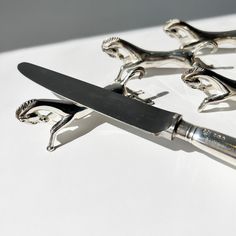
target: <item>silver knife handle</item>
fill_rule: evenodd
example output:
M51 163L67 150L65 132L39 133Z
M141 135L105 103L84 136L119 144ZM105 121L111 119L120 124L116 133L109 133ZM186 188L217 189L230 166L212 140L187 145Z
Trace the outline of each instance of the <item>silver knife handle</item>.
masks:
M185 120L181 120L176 130L175 137L178 137L211 154L215 155L218 159L231 165L236 166L236 139L234 138L218 132L216 131L201 127L199 127L184 121Z

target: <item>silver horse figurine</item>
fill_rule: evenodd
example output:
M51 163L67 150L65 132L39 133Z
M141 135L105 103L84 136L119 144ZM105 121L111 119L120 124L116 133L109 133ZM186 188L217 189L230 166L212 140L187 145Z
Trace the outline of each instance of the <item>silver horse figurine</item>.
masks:
M210 49L211 53L213 53L217 51L219 47L220 44L223 44L228 43L236 45L236 30L220 32L210 32L201 30L196 28L185 22L178 19L172 19L168 21L167 21L165 25L164 26L164 31L170 36L174 38L178 39L181 45L180 48L182 49L186 49L190 50L194 52L200 51L203 49Z
M199 112L202 112L206 107L208 105L218 104L227 100L236 100L236 81L225 77L221 75L210 70L198 67L191 69L183 74L181 78L188 86L194 89L197 89L204 92L207 96L200 105L198 109Z
M54 145L57 134L64 128L68 127L76 116L80 115L87 109L84 107L75 105L75 104L63 100L45 99L32 99L25 102L18 108L16 112L16 116L19 121L31 124L46 123L50 122L55 123L51 129L49 143L47 147L47 151L52 151L56 149L56 146Z
M186 68L190 68L197 64L205 68L213 68L213 65L207 65L197 57L195 57L194 53L189 50L181 49L170 51L148 51L140 48L124 40L117 37L112 37L102 42L102 50L108 54L111 57L120 59L124 63L121 67L118 75L115 81L122 83L129 73L139 73L140 78L144 76L146 69L151 68L158 68L165 64L174 63L181 67Z
M56 138L59 132L63 129L67 128L71 124L73 120L78 119L82 119L92 113L91 109L81 106L75 104L71 102L63 100L45 99L32 99L23 103L16 111L16 116L19 121L31 124L46 123L54 123L50 131L50 136L49 143L47 147L47 151L53 151L58 147L55 144ZM118 83L114 83L105 87L105 88L124 95L125 96L132 98L151 105L153 102L154 97L150 98L143 99L138 96L144 92L140 91L134 91L125 86L129 79L128 79L122 84ZM130 74L130 80L134 75L135 74Z

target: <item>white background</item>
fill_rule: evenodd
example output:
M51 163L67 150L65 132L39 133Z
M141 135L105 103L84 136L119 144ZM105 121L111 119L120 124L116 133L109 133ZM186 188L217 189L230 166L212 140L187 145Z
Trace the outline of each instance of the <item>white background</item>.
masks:
M101 42L110 35L72 41L40 47L26 49L0 54L1 91L0 98L1 147L0 152L0 234L5 236L16 235L32 236L89 235L128 235L169 235L202 235L236 235L236 170L215 161L211 155L207 155L178 140L172 142L151 137L143 137L134 130L122 129L121 125L115 126L98 116L94 123L103 123L88 133L68 143L52 153L45 151L49 136L50 125L39 125L33 126L20 123L14 116L16 108L25 101L32 98L55 98L50 92L23 77L16 69L18 63L24 61L31 62L101 86L111 83L119 71L120 62L110 58L101 51ZM199 91L192 90L185 86L178 75L157 76L132 83L133 88L144 88L150 96L163 91L170 91L167 95L156 100L156 106L183 114L185 120L220 131L232 136L236 136L236 111L215 112L198 114L196 110L204 95ZM144 48L152 50L167 50L176 48L178 43L163 33L160 26L146 29L114 34ZM236 15L193 22L195 26L203 29L220 30L235 29ZM204 59L216 65L235 65L236 58L235 54L214 55ZM231 78L236 78L235 70L217 70ZM69 134L75 136L80 136L80 127Z

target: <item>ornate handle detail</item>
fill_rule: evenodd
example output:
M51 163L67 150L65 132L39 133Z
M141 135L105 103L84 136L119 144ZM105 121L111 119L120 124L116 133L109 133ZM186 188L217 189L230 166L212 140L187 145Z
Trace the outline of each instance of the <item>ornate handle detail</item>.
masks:
M227 163L231 165L236 166L236 139L232 137L226 135L209 129L196 126L184 121L185 120L181 120L176 130L176 134L175 136L180 138L209 153L215 155L218 159Z

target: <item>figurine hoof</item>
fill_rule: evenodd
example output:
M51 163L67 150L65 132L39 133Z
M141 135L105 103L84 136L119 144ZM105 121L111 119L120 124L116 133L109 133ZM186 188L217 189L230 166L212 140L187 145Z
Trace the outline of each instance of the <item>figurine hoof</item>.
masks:
M47 151L51 152L55 150L57 148L54 146L48 146L47 149Z
M208 103L205 101L203 101L198 108L198 112L200 113L204 111Z

